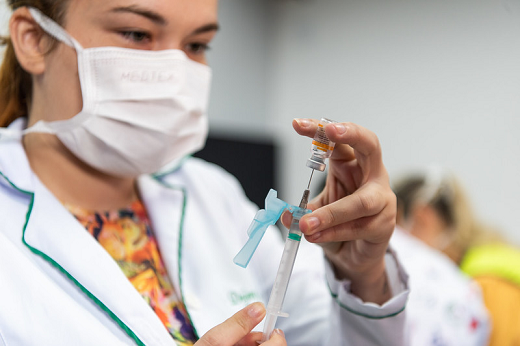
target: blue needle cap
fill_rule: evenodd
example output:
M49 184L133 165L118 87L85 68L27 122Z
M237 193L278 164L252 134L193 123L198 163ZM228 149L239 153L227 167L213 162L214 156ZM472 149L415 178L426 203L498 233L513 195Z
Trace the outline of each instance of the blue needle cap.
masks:
M249 237L248 241L234 258L234 263L244 268L247 266L258 246L268 226L273 225L277 222L284 210L288 210L292 213L299 211L303 211L303 215L312 212L307 209L302 209L296 206L291 205L277 198L277 191L271 188L265 199L265 208L258 211L248 229L247 233Z

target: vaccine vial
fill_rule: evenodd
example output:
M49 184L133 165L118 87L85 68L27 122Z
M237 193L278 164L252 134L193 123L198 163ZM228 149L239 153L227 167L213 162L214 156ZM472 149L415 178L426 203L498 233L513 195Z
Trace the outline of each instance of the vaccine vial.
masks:
M337 122L326 118L322 118L319 123L318 128L313 139L311 149L311 158L308 159L306 165L311 168L320 171L324 171L326 166L324 161L331 156L335 145L335 143L333 142L326 136L324 127L328 124L335 123Z

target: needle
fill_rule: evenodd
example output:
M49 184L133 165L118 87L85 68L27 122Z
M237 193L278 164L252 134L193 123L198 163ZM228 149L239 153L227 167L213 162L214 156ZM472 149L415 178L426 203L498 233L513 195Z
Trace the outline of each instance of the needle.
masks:
M310 189L310 185L312 180L313 174L315 170L313 168L311 174L309 181L307 189L308 190Z

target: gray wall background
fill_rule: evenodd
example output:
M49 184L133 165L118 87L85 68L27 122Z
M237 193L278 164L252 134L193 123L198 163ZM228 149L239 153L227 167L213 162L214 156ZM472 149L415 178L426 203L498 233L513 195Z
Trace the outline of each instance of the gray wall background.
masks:
M280 147L278 187L279 196L296 205L311 173L304 163L309 155L310 140L298 137L292 130L291 121L294 117L329 117L339 121L353 121L377 133L382 143L385 164L393 179L404 172L434 164L449 168L462 180L479 218L500 228L508 238L520 244L520 181L520 0L434 0L220 0L221 29L210 53L210 64L215 68L209 121L213 132L244 138L274 138ZM0 11L0 23L4 29L9 14L3 7ZM321 177L315 174L315 183Z

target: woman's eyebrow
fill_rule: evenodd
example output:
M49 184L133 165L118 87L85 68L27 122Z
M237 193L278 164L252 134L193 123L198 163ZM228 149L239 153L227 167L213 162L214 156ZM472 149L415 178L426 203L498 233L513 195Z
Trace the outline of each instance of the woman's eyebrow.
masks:
M207 24L196 29L191 33L191 35L195 35L207 32L214 31L218 31L219 29L219 24L217 23L209 23L211 24Z
M159 14L155 12L140 7L135 5L131 5L133 6L117 7L116 7L110 10L110 12L121 13L131 13L142 16L148 19L157 24L164 25L167 23L166 19Z

